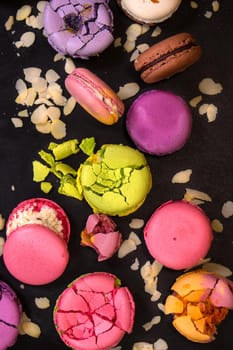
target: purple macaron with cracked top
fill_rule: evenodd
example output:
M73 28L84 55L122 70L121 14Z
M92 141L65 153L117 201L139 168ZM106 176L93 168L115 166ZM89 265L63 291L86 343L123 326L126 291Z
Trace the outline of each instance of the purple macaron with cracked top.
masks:
M45 7L43 16L44 28L48 37L48 41L53 48L61 54L84 59L88 59L91 56L95 56L106 49L113 41L113 15L108 4L108 0L51 0Z
M22 313L22 309L21 304L15 293L12 289L6 282L0 281L0 350L4 350L11 346L15 344L19 332L18 329Z
M179 96L167 91L155 90L151 90L141 94L133 103L129 108L126 119L126 128L131 139L140 150L146 153L159 156L172 153L182 148L188 139L191 133L192 123L192 117L190 109L184 100Z

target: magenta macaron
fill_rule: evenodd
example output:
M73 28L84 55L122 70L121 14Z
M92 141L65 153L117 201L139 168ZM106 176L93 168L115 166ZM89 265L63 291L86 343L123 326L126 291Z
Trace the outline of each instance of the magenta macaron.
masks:
M34 198L24 201L17 205L10 215L6 225L6 241L3 250L3 258L5 265L8 270L14 277L22 282L33 285L41 285L49 283L61 276L65 269L69 259L68 244L70 233L70 224L67 215L61 207L53 201L43 198Z
M185 101L179 96L171 92L158 90L151 90L141 94L132 104L129 109L126 118L126 126L129 136L137 147L143 152L158 156L172 153L182 148L190 136L192 125L192 116L189 108Z
M20 302L16 294L13 290L6 282L0 281L0 350L4 350L13 345L14 345L17 339L19 332L18 328L20 323L22 312L22 307Z
M146 245L151 255L162 264L167 267L176 270L189 268L194 266L200 262L207 254L210 248L213 237L210 221L202 209L195 205L183 200L179 200L177 201L170 201L165 203L155 210L151 217L148 221L144 229L144 236Z

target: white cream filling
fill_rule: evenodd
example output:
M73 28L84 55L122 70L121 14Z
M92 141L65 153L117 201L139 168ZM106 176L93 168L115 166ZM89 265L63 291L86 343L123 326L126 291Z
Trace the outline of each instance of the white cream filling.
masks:
M136 19L143 22L148 23L154 23L152 22L158 23L163 21L170 17L178 8L182 0L158 0L158 3L151 0L122 0L121 3L122 8L130 15Z
M28 207L21 211L17 211L13 216L7 226L7 230L6 234L7 236L13 231L17 228L28 224L40 224L50 229L56 233L61 237L63 237L63 226L61 220L58 219L56 211L52 208L48 206L44 205L41 209L40 211L33 211L33 207L31 206Z

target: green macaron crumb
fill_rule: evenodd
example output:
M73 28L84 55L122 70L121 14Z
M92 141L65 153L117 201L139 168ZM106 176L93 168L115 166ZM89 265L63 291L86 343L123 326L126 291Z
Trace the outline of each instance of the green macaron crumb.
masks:
M103 145L97 153L92 155L81 165L78 180L82 188L84 197L93 210L93 211L111 215L125 216L137 210L143 203L152 186L152 178L150 170L145 157L140 151L124 145L109 144Z
M84 154L89 155L93 154L94 150L96 144L95 139L94 137L89 137L91 138L86 138L82 140L79 146L79 147L82 151Z
M53 142L53 145L50 145L50 149L51 149L56 161L64 159L70 156L79 152L78 141L77 139L72 139L56 145Z
M74 179L70 174L66 175L61 179L60 185L58 189L58 193L71 197L75 198L79 200L82 200L82 195L79 191L78 187L76 185L76 179Z
M51 183L46 181L44 181L40 183L40 187L42 192L46 193L46 194L50 192L52 188L53 187Z
M48 175L50 171L50 170L47 166L43 164L39 161L36 160L32 162L33 168L33 181L38 182L44 181Z

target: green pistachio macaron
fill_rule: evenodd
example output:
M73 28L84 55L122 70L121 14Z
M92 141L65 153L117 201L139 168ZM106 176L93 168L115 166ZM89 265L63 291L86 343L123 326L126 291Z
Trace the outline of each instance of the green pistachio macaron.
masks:
M92 208L94 212L102 213L113 216L125 216L137 210L144 202L152 186L152 177L150 169L144 156L141 152L128 146L117 144L105 144L94 154L89 157L80 167L78 177L78 187L82 188L83 195L85 199Z

